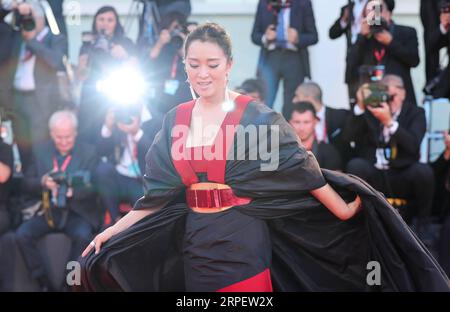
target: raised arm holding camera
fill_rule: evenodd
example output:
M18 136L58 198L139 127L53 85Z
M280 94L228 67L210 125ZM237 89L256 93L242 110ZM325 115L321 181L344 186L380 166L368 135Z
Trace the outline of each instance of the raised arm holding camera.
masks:
M160 24L161 30L158 40L146 57L146 65L148 68L148 78L154 90L152 100L152 114L164 114L180 103L188 101L192 98L188 83L186 82L187 78L183 62L183 43L189 31L186 16L178 12L171 12L162 16Z
M417 32L414 28L399 25L394 23L392 19L392 13L395 7L395 0L379 0L375 1L369 1L365 9L365 18L362 19L361 29L354 45L351 46L347 55L347 84L359 85L359 74L361 66L375 66L380 65L384 67L385 74L392 74L400 76L404 80L407 97L406 100L413 105L417 105L415 94L410 71L419 64L419 58ZM355 93L352 97L356 97Z
M351 160L347 166L347 172L354 174L364 179L377 189L381 191L388 197L407 199L410 204L404 217L408 223L416 216L420 224L425 225L431 212L431 207L434 189L434 179L432 169L426 164L419 163L420 146L426 130L425 114L423 109L407 103L406 96L406 91L403 81L399 76L391 75L386 75L381 82L387 87L387 96L380 96L380 101L386 100L375 105L373 97L369 102L364 94L364 84L358 91L358 102L354 109L354 116L349 122L344 133L345 138L356 143L356 149L359 157ZM418 231L424 231L424 227Z
M36 246L36 242L45 235L52 232L63 232L72 239L72 246L69 260L75 260L81 251L83 246L91 240L94 230L100 226L101 215L95 204L95 194L93 184L90 178L97 164L97 156L94 148L76 140L77 134L77 119L74 113L67 111L58 111L52 115L48 123L52 140L48 142L39 144L34 150L33 162L25 174L23 192L37 201L42 199L43 215L38 214L21 224L16 233L16 238L31 276L39 282L43 291L51 288L43 262Z

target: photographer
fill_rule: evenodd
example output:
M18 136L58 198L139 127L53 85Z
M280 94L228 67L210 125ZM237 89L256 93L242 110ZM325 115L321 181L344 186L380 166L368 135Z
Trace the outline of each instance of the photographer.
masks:
M434 189L434 178L432 170L428 165L419 163L420 146L426 130L425 114L423 109L406 103L406 92L403 81L399 76L387 75L382 81L383 85L387 86L387 102L369 103L363 94L366 86L362 86L357 93L357 104L354 108L354 115L349 122L344 133L347 140L355 142L359 158L352 159L347 166L347 172L358 176L364 179L374 187L382 192L388 197L415 199L409 202L414 205L415 210L406 211L405 219L409 223L413 217L417 217L419 222L419 234L424 230L427 220L430 215Z
M445 150L437 160L432 164L436 179L436 192L434 200L435 206L439 212L439 214L444 216L444 220L441 235L439 254L440 263L448 275L450 275L450 250L449 246L450 242L450 133L445 133L444 137L445 143Z
M158 118L150 119L150 114L145 106L141 105L137 111L129 116L130 120L127 122L119 119L120 115L115 112L114 109L110 109L107 114L101 132L101 138L98 142L98 149L100 156L106 158L106 161L101 162L97 168L95 174L99 193L104 206L110 214L113 223L120 219L119 210L120 202L125 200L133 205L139 198L143 196L143 181L142 176L145 171L145 156L151 145L156 134L160 129L162 125L162 119Z
M445 0L441 2L440 9L440 22L439 26L434 29L429 38L428 43L427 50L432 51L438 51L442 48L447 48L447 52L450 57L450 0ZM430 91L435 98L450 98L450 64L447 64L447 67L443 69L441 73L437 76L435 84Z
M94 188L89 178L97 165L97 156L93 147L77 141L77 120L75 114L69 111L58 111L52 115L48 123L52 141L35 146L33 163L25 175L23 192L39 201L42 197L43 216L39 214L26 221L17 229L16 238L31 276L39 282L42 290L47 290L51 289L45 268L36 245L37 241L46 234L54 232L62 232L69 236L72 240L70 260L76 260L81 252L84 245L88 244L95 229L99 227L101 218L100 211L96 208Z
M13 110L15 118L13 122L14 135L19 147L22 164L24 168L29 164L31 156L31 145L48 138L48 133L45 125L51 114L58 109L62 102L59 93L57 75L57 71L63 68L63 60L66 44L66 38L62 35L53 35L45 23L44 11L39 2L35 1L28 1L18 5L14 11L16 23L19 29L12 31L11 36L8 57L0 66L1 79L0 98L6 102L13 103Z
M361 30L354 45L350 47L347 57L347 69L350 74L347 78L347 84L358 84L359 76L358 74L363 65L382 65L385 69L385 74L392 74L400 76L404 80L407 96L406 100L408 104L417 105L415 94L410 71L419 64L418 42L416 30L410 27L395 24L392 18L392 13L395 7L395 0L383 0L381 1L371 1L366 5L365 14L361 24ZM377 25L377 10L381 8L381 16L380 25ZM378 5L374 5L374 3L381 3L381 7ZM369 21L376 24L370 26Z
M10 56L11 50L10 48L12 44L13 34L13 28L9 24L4 21L4 17L10 12L3 10L0 5L0 110L3 110L3 112L12 113L12 104L11 93L8 86L8 80L5 63L7 62ZM1 118L5 119L4 114Z
M9 182L12 175L13 161L12 147L3 142L2 138L0 138L0 236L8 230L10 221L9 219L8 206L7 208L8 203L10 187Z
M159 111L153 110L152 113L156 113L164 114L172 108L179 104L187 101L192 98L189 88L183 62L183 43L188 33L186 22L186 16L177 12L172 12L162 16L160 25L161 29L158 40L149 53L147 63L149 78L155 90L152 102L152 107L157 107Z
M340 38L341 36L345 34L347 46L347 54L351 46L355 43L359 33L360 33L362 21L364 17L364 10L368 0L352 0L346 5L341 8L340 15L333 25L329 28L329 36L332 40ZM348 84L348 92L350 97L355 94L357 86L356 84ZM349 76L352 74L349 72L348 63L345 72L345 82L348 83L350 82ZM350 101L352 108L354 103L354 99L350 98Z
M97 89L97 82L107 76L112 69L127 63L137 63L135 47L132 41L125 36L123 28L120 22L116 9L110 6L103 6L96 12L92 26L92 32L83 35L83 44L80 50L77 72L77 76L78 80L83 82L79 111L80 128L80 139L95 144L92 140L100 130L108 105L108 101Z

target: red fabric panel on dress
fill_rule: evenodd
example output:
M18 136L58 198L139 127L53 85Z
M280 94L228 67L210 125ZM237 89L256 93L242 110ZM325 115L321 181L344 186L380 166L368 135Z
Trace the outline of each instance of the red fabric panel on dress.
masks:
M272 286L270 274L270 270L267 269L262 272L252 277L247 279L231 285L218 290L216 292L273 292L273 288Z
M172 157L175 168L186 186L190 186L191 184L198 183L198 178L195 172L206 172L194 170L197 169L204 170L205 166L209 181L219 183L225 184L225 171L227 154L234 140L235 128L227 133L227 126L238 126L246 107L252 99L251 97L240 95L235 100L236 107L230 112L228 112L221 126L221 130L216 137L213 146L199 147L202 148L201 159L194 159L191 157L183 157L177 160ZM175 126L180 125L186 126L189 130L192 115L192 111L196 101L191 101L178 106L176 111ZM190 148L186 148L187 133L182 133L185 134L173 138L172 144L182 139L182 146L185 153L184 156L191 156L193 152L198 147ZM223 146L221 155L219 155L219 159L205 160L203 151L207 148L214 152L220 144Z
M180 176L184 185L189 186L194 183L198 183L198 178L190 164L187 155L186 144L188 133L182 133L177 137L173 137L172 141L172 145L179 140L182 140L182 147L185 154L179 159L174 159L173 151L171 151L171 155L174 166L176 170ZM181 104L177 107L176 113L175 124L174 126L186 126L189 130L190 125L192 110L194 106L195 102L194 100L189 102Z

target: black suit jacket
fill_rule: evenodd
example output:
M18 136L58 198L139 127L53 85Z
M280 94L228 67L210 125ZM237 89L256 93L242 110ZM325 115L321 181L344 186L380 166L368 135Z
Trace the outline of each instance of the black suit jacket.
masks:
M309 58L307 47L316 44L318 41L318 36L311 1L309 0L292 0L289 26L297 30L299 37L299 41L297 45L298 50L298 54L301 59L302 65L302 73L298 73L303 77L311 77L310 73ZM260 0L258 4L256 15L251 36L252 42L257 45L262 47L259 58L258 68L264 67L267 50L262 43L262 38L267 28L270 24L274 24L274 13L268 9L268 0Z
M143 131L143 135L137 144L138 161L140 172L145 174L145 157L156 135L161 128L163 118L159 116L145 122L140 126ZM122 143L125 139L125 134L116 128L110 137L107 138L99 137L97 148L99 155L107 157L110 162L114 164L118 163L124 150L124 147Z
M393 40L389 46L384 46L372 38L369 39L359 34L357 41L350 48L347 57L346 83L354 83L359 81L359 68L363 65L376 65L377 63L374 53L375 50L379 50L384 47L386 52L381 64L385 66L385 74L394 74L399 76L403 79L407 93L406 101L417 106L410 70L418 65L420 61L419 57L417 32L414 28L392 24L390 31L393 36Z
M41 184L41 180L43 176L53 170L53 158L57 152L52 140L42 144L36 145L33 150L33 161L25 173L23 184L23 191L27 194L39 200L44 189ZM96 207L95 199L96 193L92 182L90 186L74 187L73 193L73 197L67 201L69 208L91 224L95 229L101 223L101 210ZM86 171L90 172L91 178L98 163L98 157L94 147L90 145L80 142L76 142L74 149L72 151L72 159L67 168L67 173L73 173L79 171Z
M329 30L329 35L330 39L336 39L340 37L344 34L345 34L347 42L347 46L348 48L351 44L351 40L352 36L351 31L352 23L347 23L346 27L342 29L340 21L343 15L345 9L349 8L350 15L349 19L352 20L353 10L354 6L354 2L350 2L352 3L350 5L346 5L341 8L341 12L339 17L331 27Z
M420 15L423 26L424 32L424 38L425 46L429 46L431 35L435 29L439 28L439 17L440 13L439 6L439 2L442 0L421 0L420 5ZM426 59L426 79L428 83L432 78L436 76L439 68L439 51L427 48L425 49Z
M390 168L403 168L419 161L420 155L420 146L426 130L425 112L422 108L410 104L404 103L400 114L398 118L399 127L386 145L392 149L397 148L397 157L390 161ZM376 150L380 145L379 141L382 129L380 123L367 109L364 114L359 116L353 116L349 120L344 133L344 139L347 141L355 141L358 156L362 157L370 162L375 164L376 160Z
M327 107L326 106L325 115L327 134L330 143L336 148L340 155L344 164L349 160L351 151L349 143L343 139L343 133L346 126L348 119L352 117L349 110L343 109L338 109Z
M445 215L450 212L450 189L447 189L447 184L450 185L450 160L445 160L443 153L435 162L431 164L435 175L435 183L436 187L434 199L434 206L438 211L439 215Z
M442 48L447 48L448 55L450 56L450 31L447 32L447 34L442 34L440 27L436 27L433 32L432 32L428 41L427 47L427 51L438 51ZM436 86L433 90L433 96L437 98L443 97L450 98L450 64L448 64L446 68L445 68L440 76L440 80Z
M57 71L63 69L63 58L67 44L65 36L61 35L55 36L49 31L40 43L35 39L28 42L26 46L36 56L36 60L34 68L34 77L36 88L36 100L44 103L39 107L46 107L51 106L53 111L63 104L59 92L58 86ZM20 31L13 31L11 34L9 51L5 52L8 56L4 62L0 64L0 106L7 106L13 104L13 84L15 75L19 60L20 47L23 42Z
M338 151L332 144L328 144L323 142L318 143L317 141L314 141L313 146L311 150L315 157L316 157L317 161L321 168L331 170L337 170L342 171L343 169L342 160L340 155Z

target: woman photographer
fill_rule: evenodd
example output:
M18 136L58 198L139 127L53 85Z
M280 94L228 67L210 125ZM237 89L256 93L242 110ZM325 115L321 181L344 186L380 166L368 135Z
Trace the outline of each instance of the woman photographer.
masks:
M188 84L186 82L187 76L184 70L183 57L183 42L188 32L189 32L186 21L186 16L177 12L171 12L162 16L160 26L161 30L157 41L148 54L146 63L147 71L150 75L149 79L154 87L154 105L157 109L151 112L157 114L161 113L164 114L172 108L180 103L190 100L191 96Z
M96 12L92 27L92 32L83 36L83 44L80 50L77 73L77 77L79 81L83 82L79 111L80 123L80 138L92 142L94 138L99 135L108 103L97 90L96 85L99 80L105 77L112 68L128 63L134 63L138 60L134 57L135 53L135 47L133 42L125 36L123 27L120 23L118 14L115 8L111 6L103 6Z

